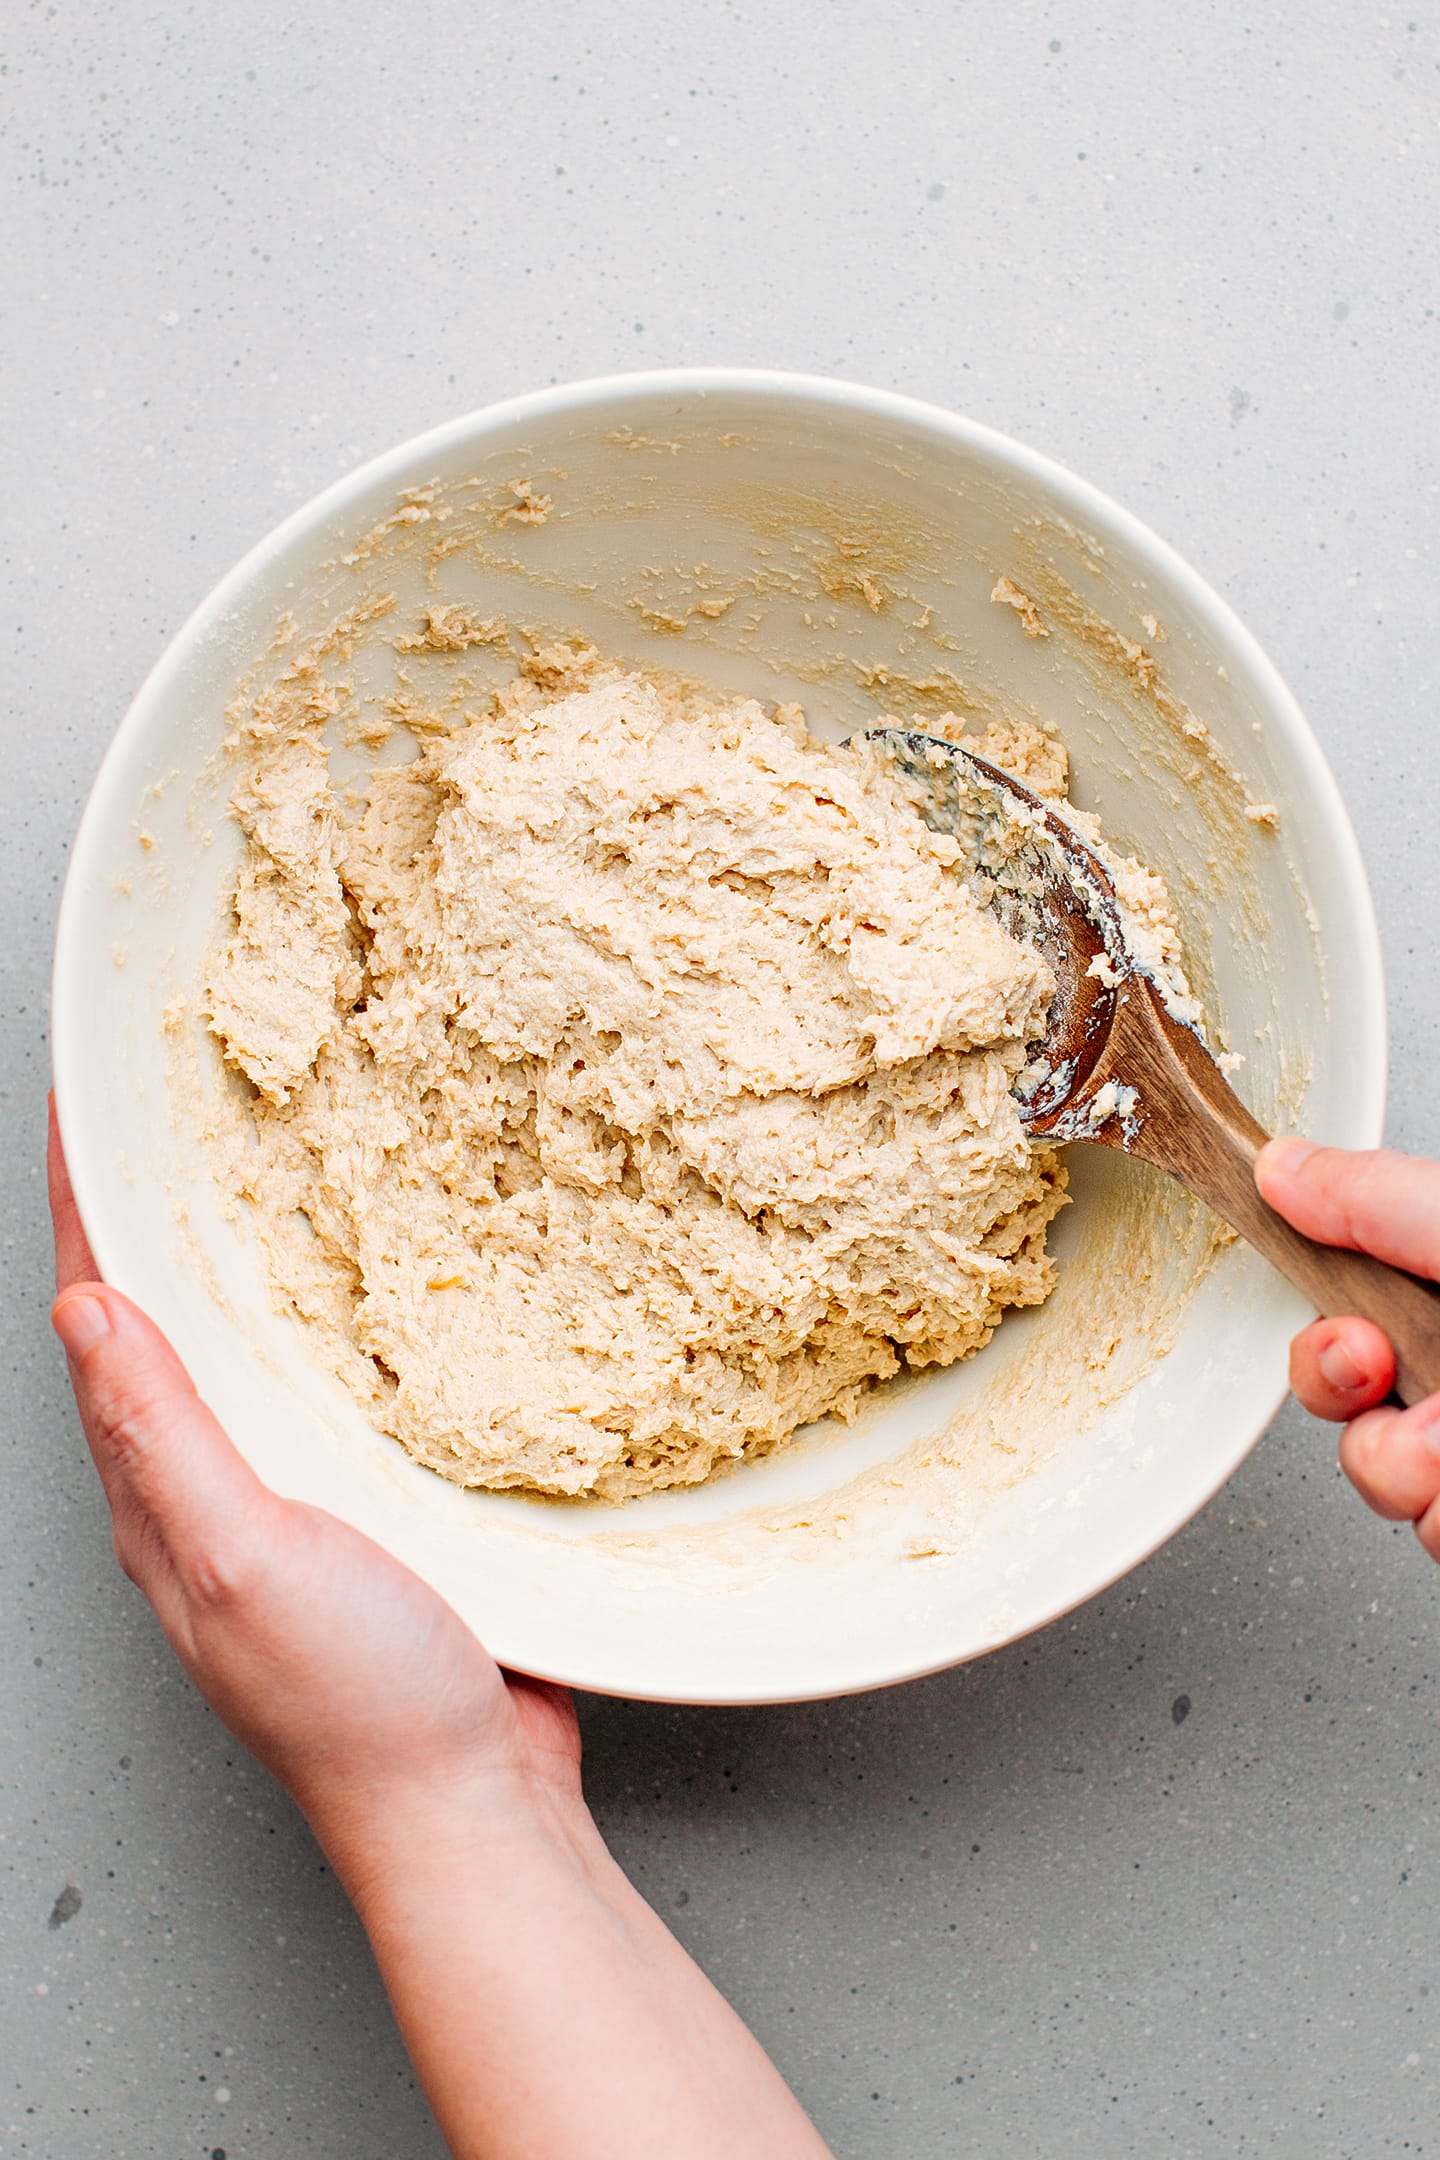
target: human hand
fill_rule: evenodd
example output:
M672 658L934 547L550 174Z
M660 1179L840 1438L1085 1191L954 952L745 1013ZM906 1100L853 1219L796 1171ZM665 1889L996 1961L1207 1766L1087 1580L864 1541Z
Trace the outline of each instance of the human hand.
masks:
M582 1815L577 1722L565 1691L502 1672L452 1609L413 1573L359 1532L318 1508L283 1499L265 1487L225 1435L163 1335L125 1296L101 1283L73 1199L52 1109L48 1163L58 1286L52 1319L67 1353L82 1423L111 1507L116 1557L147 1596L186 1671L223 1722L292 1790L353 1891L384 1857L389 1825L441 1806L471 1818L478 1807L502 1835L567 1832Z
M1385 1519L1412 1522L1426 1551L1440 1560L1440 1395L1432 1395L1404 1410L1386 1404L1395 1379L1395 1355L1383 1331L1370 1320L1352 1316L1318 1319L1294 1338L1289 1375L1296 1396L1313 1415L1346 1424L1340 1445L1340 1465L1367 1503ZM1263 1198L1301 1232L1324 1243L1362 1251L1429 1281L1440 1281L1440 1164L1384 1150L1352 1152L1281 1138L1260 1150L1255 1178Z
M182 1663L219 1716L295 1794L364 1919L407 2046L455 2160L667 2160L681 2152L690 2160L827 2160L822 2142L751 2035L615 1866L582 1802L575 1714L564 1690L502 1672L449 1606L396 1559L325 1511L280 1498L261 1483L220 1428L163 1335L126 1297L100 1283L71 1192L52 1110L49 1171L58 1278L53 1320L67 1353L82 1422L111 1506L117 1558L148 1597Z

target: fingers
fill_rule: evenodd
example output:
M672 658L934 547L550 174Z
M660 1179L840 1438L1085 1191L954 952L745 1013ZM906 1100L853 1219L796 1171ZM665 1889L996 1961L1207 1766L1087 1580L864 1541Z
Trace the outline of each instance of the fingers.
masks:
M1343 1423L1383 1402L1395 1383L1395 1356L1387 1337L1375 1323L1355 1317L1320 1319L1295 1337L1290 1351L1290 1383L1297 1398L1312 1415Z
M1328 1244L1369 1252L1382 1260L1433 1280L1440 1279L1440 1164L1385 1150L1357 1151L1317 1147L1303 1140L1274 1140L1260 1151L1254 1171L1263 1198L1304 1234Z
M1374 1409L1351 1422L1341 1439L1340 1454L1342 1468L1370 1507L1387 1520L1413 1522L1426 1549L1440 1559L1440 1396L1433 1396L1405 1411L1389 1408Z
M166 1566L196 1595L212 1594L226 1565L249 1547L244 1527L271 1498L198 1396L183 1365L159 1330L120 1292L88 1281L63 1289L52 1310L52 1321L66 1350L82 1423L115 1516L117 1548L126 1567L152 1596L161 1592Z
M1291 1347L1290 1378L1299 1401L1316 1416L1347 1422L1340 1446L1340 1465L1370 1507L1387 1520L1412 1522L1425 1549L1440 1560L1440 1395L1403 1410L1382 1406L1395 1380L1395 1355L1379 1327L1355 1316L1319 1320L1297 1335ZM1262 1196L1301 1232L1326 1243L1367 1252L1418 1275L1440 1280L1440 1164L1382 1150L1353 1152L1314 1146L1300 1139L1269 1142L1256 1159L1255 1178Z
M50 1203L54 1233L57 1291L73 1282L97 1279L98 1273L80 1218L67 1172L52 1092L49 1101L47 1164Z

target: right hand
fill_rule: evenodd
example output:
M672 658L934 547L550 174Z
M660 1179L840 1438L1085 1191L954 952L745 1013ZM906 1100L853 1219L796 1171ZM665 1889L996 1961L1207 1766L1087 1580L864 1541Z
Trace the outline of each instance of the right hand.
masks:
M1346 1424L1339 1448L1341 1467L1370 1507L1387 1520L1411 1522L1429 1554L1440 1561L1440 1393L1402 1410L1386 1403L1395 1379L1395 1355L1383 1331L1370 1320L1345 1315L1317 1320L1293 1339L1289 1374L1296 1397L1315 1416ZM1263 1198L1301 1232L1328 1245L1362 1251L1429 1281L1440 1281L1440 1163L1383 1150L1350 1152L1287 1138L1270 1142L1256 1160L1256 1182Z

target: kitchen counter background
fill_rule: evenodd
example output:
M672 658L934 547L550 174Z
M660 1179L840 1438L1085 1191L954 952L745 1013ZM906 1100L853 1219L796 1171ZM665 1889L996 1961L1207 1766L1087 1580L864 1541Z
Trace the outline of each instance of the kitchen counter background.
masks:
M1392 1141L1439 1152L1440 743L1435 727L1440 485L1440 15L1299 0L1108 5L844 0L382 5L56 4L12 8L6 27L3 527L7 613L4 1130L5 1349L0 1364L0 2153L64 2160L428 2160L442 2153L355 1922L291 1806L200 1705L120 1573L50 1333L41 1157L49 948L68 841L99 756L133 689L192 604L281 515L356 461L452 414L551 381L633 367L728 360L838 373L953 405L1066 460L1156 525L1227 594L1294 683L1350 802L1380 906L1393 1011ZM1205 1515L1138 1573L1072 1617L974 1667L872 1698L752 1713L587 1703L590 1792L621 1861L758 2031L845 2160L1423 2154L1437 2149L1437 1573L1406 1532L1372 1521L1337 1478L1331 1437L1290 1407Z

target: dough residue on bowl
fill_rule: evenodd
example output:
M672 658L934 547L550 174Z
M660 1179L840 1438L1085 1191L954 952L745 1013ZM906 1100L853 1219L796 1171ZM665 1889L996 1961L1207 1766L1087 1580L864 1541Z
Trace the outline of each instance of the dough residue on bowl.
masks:
M331 775L321 700L238 732L245 773L233 804L247 840L230 925L212 956L206 990L211 1027L249 1102L224 1181L251 1209L277 1293L382 1429L459 1484L614 1498L701 1479L827 1413L851 1417L872 1385L906 1367L950 1364L983 1346L1008 1308L1040 1303L1054 1283L1045 1232L1065 1196L1062 1162L1025 1138L1010 1089L1042 1024L1053 982L1039 954L1011 940L967 886L957 841L923 824L883 751L813 741L799 711L680 692L579 651L547 655L406 762L379 766L348 802ZM1035 729L984 746L1058 794L1064 753Z

